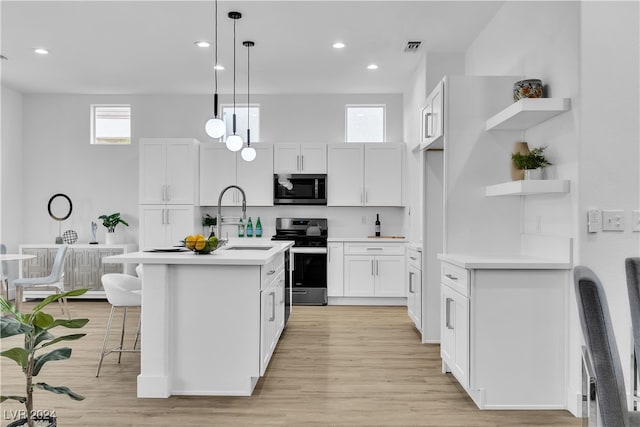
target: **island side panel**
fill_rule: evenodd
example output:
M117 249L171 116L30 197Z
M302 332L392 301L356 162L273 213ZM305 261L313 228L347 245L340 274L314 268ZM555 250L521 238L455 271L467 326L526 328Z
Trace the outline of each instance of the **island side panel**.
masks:
M260 265L231 266L227 265L171 265L169 290L171 319L170 332L170 381L171 395L251 395L259 376L260 338Z
M169 308L169 288L170 278L169 274L170 266L165 264L144 264L144 278L142 286L141 339L141 371L138 377L137 386L137 397L165 398L170 396L169 360L169 339L171 319L171 314Z

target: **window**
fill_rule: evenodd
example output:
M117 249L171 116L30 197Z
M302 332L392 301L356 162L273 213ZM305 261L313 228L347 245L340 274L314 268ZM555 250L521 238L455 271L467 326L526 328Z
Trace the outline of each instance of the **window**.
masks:
M346 142L385 142L385 105L346 105Z
M91 144L119 145L131 143L131 105L91 105Z
M260 141L260 131L259 127L260 107L258 104L252 104L248 107L245 105L236 105L235 109L236 115L236 134L240 136L245 144L247 139L247 113L249 113L251 139L251 143ZM222 105L222 118L225 123L226 131L225 135L221 138L221 142L225 141L227 136L233 134L233 122L232 118L234 109L232 105Z

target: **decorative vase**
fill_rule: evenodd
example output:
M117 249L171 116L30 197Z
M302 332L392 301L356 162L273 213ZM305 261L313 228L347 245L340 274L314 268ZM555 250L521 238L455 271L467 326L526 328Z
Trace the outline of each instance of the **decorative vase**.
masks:
M522 180L524 179L524 170L517 168L515 164L512 159L511 164L511 177L513 181ZM515 142L513 153L519 153L523 155L531 153L530 152L527 142Z
M523 98L543 98L543 88L542 81L538 79L528 79L519 81L514 84L513 93L513 98L515 102Z
M107 245L111 245L118 244L119 242L119 238L118 234L114 231L112 232L107 232L105 236L105 244Z
M525 169L524 172L524 179L527 180L541 180L542 178L542 168L539 168L535 169Z

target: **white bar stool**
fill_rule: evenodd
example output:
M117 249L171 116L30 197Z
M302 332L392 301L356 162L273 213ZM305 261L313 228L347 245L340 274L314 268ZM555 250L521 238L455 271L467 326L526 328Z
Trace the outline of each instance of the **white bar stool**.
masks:
M140 324L136 333L136 338L132 349L123 349L127 311L128 307L141 307L141 302L142 282L140 278L124 274L116 273L102 275L101 281L108 301L112 305L103 344L96 375L98 377L104 357L108 354L115 352L119 353L118 360L119 364L121 360L121 356L123 352L141 352L136 348L140 332ZM122 328L120 335L120 342L119 346L111 350L107 350L108 339L114 315L117 308L124 308Z

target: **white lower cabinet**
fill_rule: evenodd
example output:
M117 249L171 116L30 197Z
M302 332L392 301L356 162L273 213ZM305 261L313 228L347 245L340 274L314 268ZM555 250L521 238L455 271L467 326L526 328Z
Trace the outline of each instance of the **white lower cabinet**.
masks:
M421 252L413 249L407 248L407 272L406 276L407 284L407 306L408 314L414 323L418 331L422 332L422 282L421 259Z
M570 269L501 269L493 267L468 269L443 261L441 265L441 352L443 372L451 372L480 409L566 409L565 360L567 336L566 303Z
M359 297L406 297L404 277L405 268L404 245L400 244L386 243L373 245L355 243L344 245L344 296Z
M273 269L269 266L265 267L267 280L262 282L264 287L261 292L260 298L261 312L260 335L260 376L264 374L272 356L284 327L285 289L285 275L283 264Z
M146 250L154 248L179 245L181 241L188 235L201 228L195 221L195 208L191 205L140 205L140 246L141 250Z
M344 296L344 244L341 242L330 242L327 246L327 293L328 297L340 297Z

